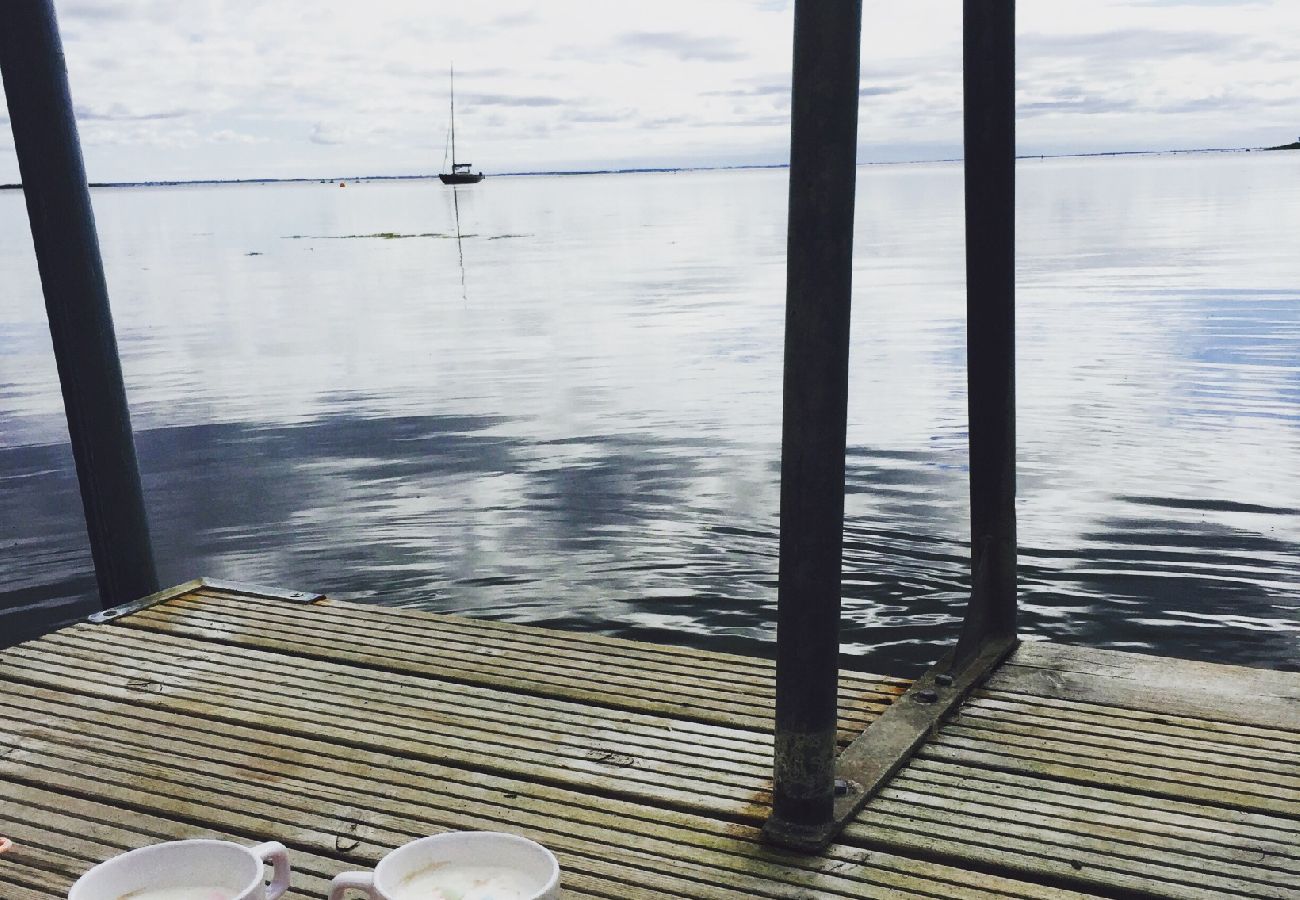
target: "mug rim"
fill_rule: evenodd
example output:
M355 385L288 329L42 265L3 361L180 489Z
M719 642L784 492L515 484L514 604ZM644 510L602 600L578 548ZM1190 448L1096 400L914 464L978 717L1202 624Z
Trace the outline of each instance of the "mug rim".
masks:
M539 851L550 862L550 875L545 884L538 888L532 896L536 897L544 895L557 887L562 874L557 858L548 848L536 841L523 836L507 832L476 830L449 831L414 839L389 851L373 868L374 887L385 896L389 896L386 885L382 880L384 870L394 856L416 845L431 844L446 840L459 838L463 839L471 835L497 839L504 839Z
M236 847L259 866L250 879L236 894L236 900L241 900L249 894L264 876L264 862L256 857L248 847L233 841L210 838L195 838L160 842L135 848L116 855L100 862L82 874L69 890L68 900L79 900L77 892L84 890L83 884L99 870L126 860L128 857L139 856L165 848L183 845L216 845Z

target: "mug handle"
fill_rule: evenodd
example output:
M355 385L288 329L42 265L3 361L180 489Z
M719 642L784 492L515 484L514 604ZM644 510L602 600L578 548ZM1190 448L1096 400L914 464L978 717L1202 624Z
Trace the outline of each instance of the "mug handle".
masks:
M252 853L265 864L273 864L273 880L266 888L266 900L278 900L288 888L290 883L291 871L287 850L284 845L278 842L271 841L249 849Z
M332 879L328 900L340 900L348 890L364 891L372 900L384 900L374 885L374 872L353 872L342 872Z

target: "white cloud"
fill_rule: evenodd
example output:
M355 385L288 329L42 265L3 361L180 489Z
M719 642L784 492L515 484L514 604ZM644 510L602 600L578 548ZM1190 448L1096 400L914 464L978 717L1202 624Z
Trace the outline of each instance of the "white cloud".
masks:
M442 161L447 124L446 70L453 58L458 66L458 144L487 172L598 166L776 162L787 157L792 4L778 0L680 0L611 4L585 0L498 0L439 7L410 0L319 0L311 5L263 0L57 0L89 172L93 180L430 172ZM1023 153L1261 144L1291 139L1300 117L1291 76L1300 56L1300 5L1291 0L1103 0L1088 4L1040 0L1019 4L1019 135ZM861 152L863 160L953 156L960 154L960 1L952 0L867 1L864 5ZM17 178L12 153L0 154L0 182Z

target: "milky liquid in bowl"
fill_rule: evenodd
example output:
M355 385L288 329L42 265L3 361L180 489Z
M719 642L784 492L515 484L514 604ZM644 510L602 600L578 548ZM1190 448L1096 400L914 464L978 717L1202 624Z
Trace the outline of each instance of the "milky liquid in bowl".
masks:
M237 895L236 891L228 888L207 886L184 886L180 887L150 888L133 891L121 896L118 900L233 900Z
M436 863L407 875L397 886L392 900L526 900L536 895L541 888L536 879L514 869L497 866L448 863Z

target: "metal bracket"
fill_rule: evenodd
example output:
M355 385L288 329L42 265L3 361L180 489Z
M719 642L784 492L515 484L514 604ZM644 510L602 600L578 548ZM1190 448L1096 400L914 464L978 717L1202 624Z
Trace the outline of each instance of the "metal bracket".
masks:
M833 818L829 829L807 834L782 830L764 830L768 840L797 850L815 852L824 848L862 808L867 802L912 756L973 691L988 678L1020 643L1014 636L988 639L967 664L954 670L955 650L947 654L920 678L840 754L836 763L836 793Z
M265 598L300 603L310 603L325 599L324 594L280 589L214 579L198 578L139 599L91 614L86 618L89 623L104 624L193 592L201 588L209 588Z
M202 587L260 597L299 603L310 603L325 599L324 594L314 592L294 591L239 582L205 578L200 578Z

